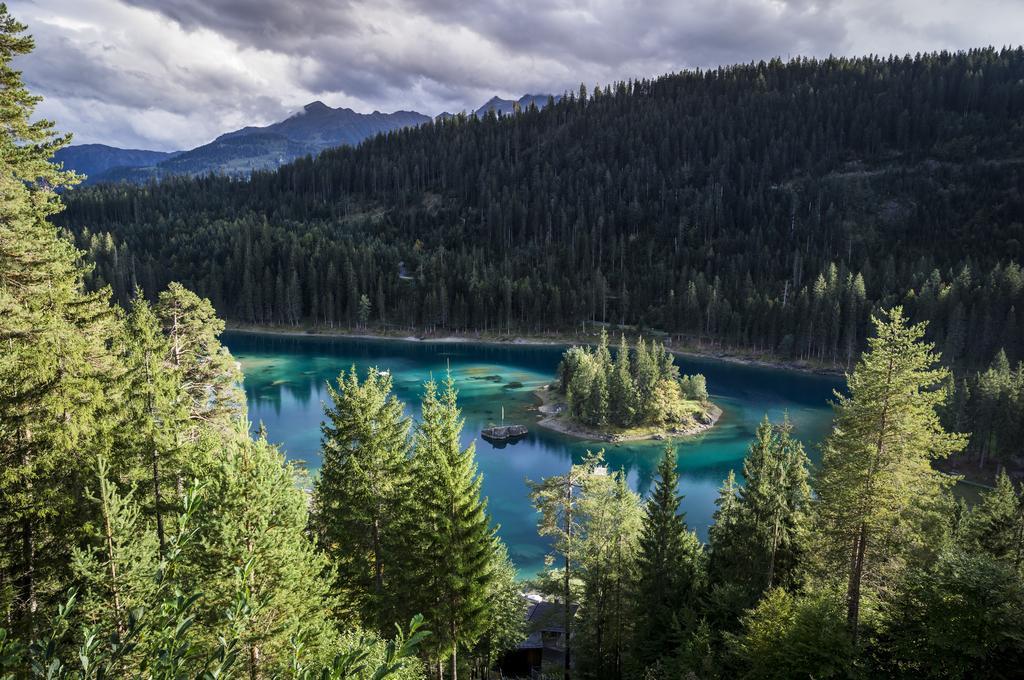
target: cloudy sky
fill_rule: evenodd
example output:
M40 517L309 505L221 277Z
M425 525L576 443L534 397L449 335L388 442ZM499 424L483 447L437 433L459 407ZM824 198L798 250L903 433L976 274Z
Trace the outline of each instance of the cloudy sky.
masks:
M197 146L230 129L280 120L314 99L360 111L410 109L429 114L475 108L495 94L516 98L523 93L556 92L633 77L648 77L688 67L703 67L782 56L913 52L1024 43L1024 0L215 0L7 0L12 13L31 28L38 50L18 62L33 90L46 98L39 111L75 134L75 141L167 150Z

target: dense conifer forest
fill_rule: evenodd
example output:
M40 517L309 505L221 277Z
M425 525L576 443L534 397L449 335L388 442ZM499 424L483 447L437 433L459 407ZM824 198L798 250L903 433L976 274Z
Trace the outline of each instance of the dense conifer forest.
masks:
M669 332L685 345L742 350L848 368L864 347L871 313L901 303L913 320L929 320L929 336L965 382L957 403L984 419L996 403L1014 403L1012 421L984 427L993 436L971 443L979 461L990 448L1010 456L998 443L1024 440L1019 380L1003 379L998 390L975 376L1005 355L1011 371L1024 357L1024 278L1019 263L1024 233L1024 48L878 58L772 61L593 87L517 115L458 118L377 137L356 148L339 148L242 182L217 176L138 187L110 185L68 192L69 210L60 218L96 264L91 285L110 284L117 300L128 300L139 285L151 296L174 279L207 296L226 319L242 323L502 334L578 329L588 322L620 323Z
M813 469L790 421L761 423L744 462L742 486L731 472L723 484L707 545L701 542L681 514L675 452L666 448L651 497L640 499L598 453L528 486L553 558L533 583L519 584L488 513L473 447L461 447L458 397L452 380L426 381L419 421L407 419L386 371L346 372L332 382L321 431L322 469L308 493L263 431L251 437L238 365L218 339L224 326L214 306L234 299L222 262L198 256L240 247L243 270L259 256L289 263L280 287L299 322L338 290L331 314L344 313L351 290L364 316L409 313L432 294L442 308L466 292L442 287L477 267L500 288L481 292L481 323L528 326L521 283L545 271L512 277L531 247L542 266L562 258L593 257L590 269L560 263L560 276L611 282L624 298L601 297L601 312L647 325L672 308L649 275L689 272L710 287L714 306L727 269L709 279L703 268L754 258L747 243L730 257L723 224L712 228L700 272L658 265L672 250L650 250L646 269L622 248L664 246L645 213L676 193L665 185L625 182L622 194L593 192L617 175L582 156L549 155L566 173L546 177L556 191L569 191L579 167L595 173L576 204L544 206L553 241L574 236L575 248L530 240L528 210L472 215L476 193L507 186L509 207L534 199L497 180L510 158L543 150L497 143L530 133L571 150L564 125L587 126L588 112L632 104L638 143L662 89L703 106L762 97L823 77L790 113L812 109L832 77L879 93L862 101L884 102L886 74L908 78L900 94L964 109L966 117L932 105L894 131L842 127L861 96L854 87L807 149L829 154L840 138L879 155L894 135L918 150L958 119L991 163L998 162L982 131L1009 141L1019 131L1005 117L1021 105L1019 87L1007 78L1021 54L986 52L914 60L774 64L630 85L509 120L463 121L401 134L237 184L214 178L133 189L108 187L75 198L76 239L110 231L120 260L102 260L104 247L81 250L53 220L75 180L49 160L69 139L32 115L37 101L9 62L34 48L24 28L0 7L0 678L343 679L492 677L504 654L525 637L521 588L529 586L562 607L567 662L543 672L557 678L1014 678L1024 665L1024 490L1005 476L971 508L950 493L954 478L933 469L933 461L962 456L968 437L943 425L949 413L963 414L962 427L999 438L1010 400L980 421L956 395L941 350L918 315L926 290L864 298L847 380L819 466ZM771 295L772 268L800 263L777 304L781 320L801 296L813 308L803 268L828 249L824 219L818 231L802 226L792 257L761 242L757 294ZM595 126L584 139L623 161L624 174L639 180L659 158ZM975 381L1007 401L1023 375L1008 348ZM970 255L999 276L971 278L971 286L1003 286L1013 253L1009 239ZM354 257L336 268L355 288L309 283L318 250L336 247ZM636 218L634 228L560 219L606 201ZM567 280L552 324L601 317ZM487 149L495 159L494 177L433 174ZM430 239L494 227L516 215L504 245ZM981 342L974 317L998 302L965 296L965 357ZM917 268L886 256L865 280L913 281ZM364 205L344 217L326 214L353 199L325 198L342 185L361 188ZM962 253L930 248L939 238L906 242L929 266ZM725 343L737 312L709 317L702 333ZM762 121L714 117L709 128L755 131ZM705 139L707 159L732 146L725 134ZM427 200L412 187L443 183L451 192ZM709 216L742 210L709 194ZM458 161L425 152L443 137ZM417 159L402 176L392 145ZM415 272L412 284L396 283L398 260ZM401 244L419 218L425 240ZM669 140L694 130L664 120ZM494 141L493 147L456 144L474 135ZM961 180L981 189L973 160ZM942 72L920 89L911 74ZM305 244L286 252L270 246L273 239ZM993 211L993 233L1014 233ZM979 60L978 76L953 77ZM724 157L757 156L753 145ZM665 144L666 164L683 149ZM854 270L839 262L835 282ZM953 292L934 290L934 307ZM228 207L244 217L213 217ZM725 188L729 170L712 173ZM926 230L916 217L904 229Z
M634 349L630 348L623 334L614 358L610 350L607 333L602 330L596 348L573 346L564 352L558 370L557 392L566 399L569 418L589 426L605 429L609 426L628 431L632 428L653 428L661 435L695 425L698 419L704 419L710 406L705 377L701 374L681 376L673 354L657 341L648 343L641 338Z

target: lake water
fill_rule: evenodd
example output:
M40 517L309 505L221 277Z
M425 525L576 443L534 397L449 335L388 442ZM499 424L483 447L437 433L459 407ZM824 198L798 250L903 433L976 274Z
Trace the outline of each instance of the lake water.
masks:
M613 444L580 441L534 426L537 416L533 389L553 380L563 347L423 342L292 336L227 332L222 339L242 365L251 421L265 423L270 441L278 443L290 459L303 461L313 472L319 467L320 426L327 383L354 364L363 375L370 365L391 371L396 395L406 404L409 415L417 416L423 382L432 375L440 380L449 365L458 388L465 423L462 438L465 445L475 442L488 508L522 576L531 576L542 568L548 543L536 534L537 516L529 500L526 481L565 472L571 461L579 462L587 450L604 449L609 466L626 470L631 487L642 494L648 494L663 445L660 441ZM704 373L712 399L725 410L717 426L706 434L677 442L680 485L687 522L705 541L718 489L731 468L739 473L744 455L756 427L765 414L777 420L787 411L813 460L817 460L817 445L828 432L832 414L827 402L840 383L836 378L714 360L688 357L676 359L683 373ZM479 438L480 429L499 421L504 406L506 422L530 426L529 436L513 445L495 446Z

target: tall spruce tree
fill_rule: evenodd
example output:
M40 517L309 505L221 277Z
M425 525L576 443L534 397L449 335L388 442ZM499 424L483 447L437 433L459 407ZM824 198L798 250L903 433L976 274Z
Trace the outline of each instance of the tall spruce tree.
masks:
M684 513L679 510L683 496L677 492L678 482L676 451L671 447L666 447L657 469L658 480L650 499L646 502L637 555L635 621L632 648L632 664L638 673L659 659L674 654L678 649L688 628L694 624L705 575L703 548L695 533L687 529Z
M888 562L924 540L921 516L951 482L931 468L931 460L942 459L964 447L964 436L944 432L937 413L947 394L941 389L949 371L935 367L938 359L931 344L923 342L925 324L908 325L901 307L895 307L874 320L875 334L847 381L848 394L836 393L834 428L823 446L822 470L817 482L819 528L835 564L847 573L847 620L854 642L858 638L861 601L865 585L875 588L886 576Z
M582 525L579 508L584 480L595 472L603 460L601 453L593 455L590 451L580 465L571 465L566 474L547 477L539 482L528 481L532 500L540 515L538 522L538 534L551 537L553 554L547 565L551 576L560 580L557 595L562 604L565 645L563 661L563 679L568 680L574 660L573 654L574 584L575 571L581 558L582 534ZM555 555L561 556L561 564L556 567Z
M334 607L327 578L329 567L326 557L315 549L306 532L308 524L307 497L296 485L294 471L277 449L262 438L253 442L246 434L224 442L205 481L204 494L217 502L208 502L195 521L197 539L185 553L187 581L204 594L198 614L207 631L216 632L225 612L232 607L239 587L244 587L249 606L245 618L232 632L237 637L241 664L251 678L271 677L284 672L293 641L302 640L306 657L326 664L334 650L337 632L328 620Z
M578 508L582 531L580 536L578 573L582 586L579 615L577 667L582 678L618 679L623 677L625 656L633 621L633 589L635 560L641 522L640 500L629 488L623 470L608 472L603 465L599 465L580 480L582 488Z
M422 406L422 417L414 436L412 499L412 535L402 539L416 548L410 568L416 576L414 598L426 612L434 635L429 644L439 664L446 659L450 664L451 680L458 680L459 652L471 650L487 631L494 612L491 589L500 563L501 547L486 510L486 500L480 497L482 478L477 469L474 445L462 449L460 438L463 423L457 403L457 391L450 373L439 396L434 381L426 382Z
M340 374L336 386L327 385L332 404L324 407L327 419L322 425L322 467L313 492L313 524L322 546L337 569L337 584L347 608L345 613L380 631L389 630L393 622L385 587L391 565L390 547L399 539L390 533L400 525L401 499L408 489L408 464L410 419L403 414L403 404L391 393L392 381L389 373L371 368L362 382L353 366L348 373Z
M730 470L719 491L715 503L716 509L713 515L713 521L709 531L709 576L714 584L732 583L739 580L739 571L745 567L742 563L742 542L740 537L741 511L737 494L738 488L734 471Z
M636 410L636 390L632 375L630 359L630 351L623 333L618 347L608 382L610 411L609 415L612 423L620 427L629 427L634 421Z
M0 590L19 630L30 631L67 581L68 550L80 528L78 499L66 490L83 487L101 447L94 436L108 426L99 416L106 408L110 377L118 372L106 347L114 334L113 315L106 301L109 292L86 293L83 283L88 269L79 263L81 255L47 220L62 208L59 191L77 182L75 176L49 161L54 152L67 144L71 136L57 134L48 120L32 120L39 98L29 93L11 60L33 50L33 38L23 35L26 29L0 3L0 344L0 573Z
M779 426L774 426L765 416L744 461L743 472L745 483L739 490L739 504L741 508L741 534L746 536L752 589L757 593L776 585L792 586L791 578L800 558L800 540L810 508L809 461L800 442L792 436L792 426L787 415Z
M961 539L966 548L974 552L981 552L1009 563L1018 571L1024 568L1024 492L1016 492L1007 473L1003 469L997 477L995 487L983 494L981 501L969 512L964 521L965 525L961 533Z
M188 397L187 408L194 426L189 432L195 440L203 429L211 428L222 434L230 434L243 428L245 423L245 396L241 388L242 376L238 365L218 339L224 328L224 322L218 318L209 300L200 297L177 282L173 282L160 295L154 311L168 340L168 362L177 375L183 391Z
M166 542L164 514L176 495L176 482L186 473L186 449L193 446L182 437L189 414L187 405L181 398L181 388L177 372L168 368L169 344L150 305L139 290L128 316L125 328L122 359L127 369L123 421L116 445L130 455L131 459L120 459L125 468L138 470L137 481L149 491L137 499L154 521L161 555L165 550Z

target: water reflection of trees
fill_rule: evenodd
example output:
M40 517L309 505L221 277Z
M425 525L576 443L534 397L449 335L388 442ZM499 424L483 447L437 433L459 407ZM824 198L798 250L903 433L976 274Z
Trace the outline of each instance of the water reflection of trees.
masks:
M262 408L272 407L276 415L281 415L286 395L289 402L298 404L306 407L315 399L317 403L323 398L325 393L326 378L315 375L299 375L282 382L259 380L246 380L246 394L250 407L255 406Z

